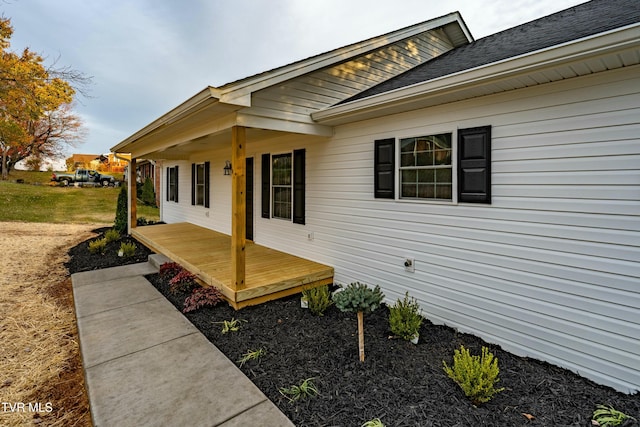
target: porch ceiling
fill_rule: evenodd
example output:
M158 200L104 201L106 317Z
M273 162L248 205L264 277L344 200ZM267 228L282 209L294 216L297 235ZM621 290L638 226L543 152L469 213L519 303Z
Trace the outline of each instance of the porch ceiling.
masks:
M162 147L156 150L141 154L134 155L134 157L143 157L147 159L158 160L162 159L171 160L188 160L192 155L220 147L226 147L230 149L231 135L231 128L227 128L217 132L181 142L176 142L171 145ZM247 140L264 140L280 136L284 132L262 129L246 128Z

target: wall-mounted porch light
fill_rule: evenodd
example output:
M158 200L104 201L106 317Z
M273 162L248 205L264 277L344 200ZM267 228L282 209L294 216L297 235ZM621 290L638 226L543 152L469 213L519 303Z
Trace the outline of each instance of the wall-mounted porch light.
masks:
M224 171L224 175L226 176L231 174L232 170L232 166L230 161L228 159L226 162L225 160L225 165L223 169Z

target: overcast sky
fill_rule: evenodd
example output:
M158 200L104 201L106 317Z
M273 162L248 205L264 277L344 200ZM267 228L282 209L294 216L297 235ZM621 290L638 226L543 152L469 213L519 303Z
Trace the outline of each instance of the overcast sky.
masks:
M472 35L477 39L584 2L582 0L234 0L4 0L0 5L3 15L11 19L14 30L11 49L18 52L26 46L45 56L48 64L56 59L59 67L68 66L94 78L89 98L79 98L76 111L84 121L87 132L86 142L67 152L104 154L113 146L209 85L217 86L324 52L456 11L460 12Z

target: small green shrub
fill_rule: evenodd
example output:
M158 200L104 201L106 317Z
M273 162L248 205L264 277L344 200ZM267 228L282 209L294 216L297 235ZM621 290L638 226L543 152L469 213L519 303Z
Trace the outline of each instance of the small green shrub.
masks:
M221 322L217 322L215 323L220 323L224 326L223 327L221 331L222 334L226 334L230 332L236 332L240 330L241 326L241 322L246 322L245 320L232 318L230 321L225 320Z
M182 269L179 273L174 276L169 282L169 292L173 294L180 292L189 292L193 287L197 285L196 279L195 275L186 270Z
M127 192L127 188L123 186L120 191L118 196L116 210L116 214L113 228L121 234L126 234L128 227L128 210L127 206L128 202Z
M495 388L496 383L499 382L499 373L498 360L483 346L481 356L471 356L469 350L462 346L459 350L455 350L452 367L450 367L443 361L444 369L448 376L457 383L468 398L476 405L487 402L496 394L505 388Z
M322 286L304 290L302 293L308 302L308 307L311 312L315 315L319 316L323 316L324 313L333 303L331 299L328 285Z
M197 310L204 307L211 307L216 305L220 302L224 300L222 293L217 288L210 286L206 287L198 287L193 290L190 296L187 297L184 302L183 311L185 313Z
M384 423L379 419L381 418L376 418L362 424L362 426L360 427L385 427Z
M313 382L313 378L308 378L303 381L300 385L293 385L290 387L281 387L279 390L280 393L290 401L288 402L294 402L301 399L314 397L319 395L319 391Z
M160 265L159 271L160 277L164 280L170 280L183 270L182 266L180 264L173 262L167 262Z
M90 253L95 254L104 254L106 248L107 240L104 238L100 239L97 239L89 242L88 249Z
M357 312L370 313L377 309L380 305L385 295L381 291L377 284L373 290L365 284L357 282L352 283L342 290L334 294L333 300L337 308L344 312Z
M423 320L419 304L415 298L410 298L407 291L403 300L398 300L390 309L389 320L391 332L396 336L408 341L414 339L417 335Z
M266 351L262 348L260 348L256 350L249 350L245 353L242 356L237 362L241 368L246 362L247 362L251 360L256 360L265 355Z
M636 421L636 419L622 412L615 409L610 405L608 406L602 405L598 405L596 410L594 412L592 418L597 424L593 424L602 427L613 427L620 426L627 422L628 420L632 421Z
M127 258L132 256L135 255L136 247L135 243L131 242L132 243L122 242L118 252L120 253L121 252L123 257Z
M116 229L112 228L105 233L104 238L105 239L107 244L116 241L120 239L120 234Z
M364 313L368 313L377 309L380 305L384 297L384 295L377 284L373 290L361 282L352 283L341 291L334 294L333 299L337 308L344 312L349 312L353 311L357 312L358 326L358 338L359 358L362 363L365 359L364 342Z

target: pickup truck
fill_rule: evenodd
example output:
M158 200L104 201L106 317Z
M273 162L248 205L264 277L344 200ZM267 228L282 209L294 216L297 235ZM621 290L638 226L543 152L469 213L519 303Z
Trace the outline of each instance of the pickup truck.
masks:
M115 184L115 178L109 175L104 175L94 170L79 169L72 173L66 173L52 174L51 181L55 181L61 183L64 187L72 183L94 183L102 185L104 187Z

